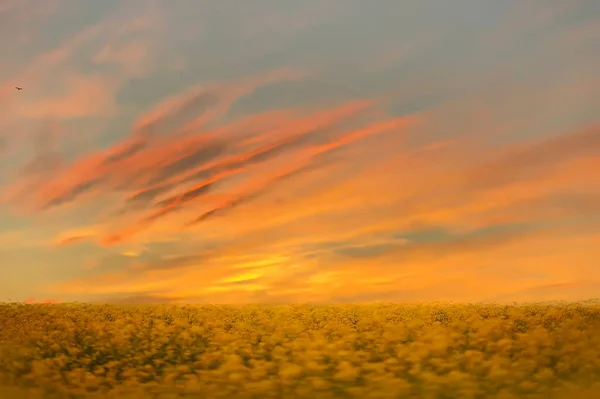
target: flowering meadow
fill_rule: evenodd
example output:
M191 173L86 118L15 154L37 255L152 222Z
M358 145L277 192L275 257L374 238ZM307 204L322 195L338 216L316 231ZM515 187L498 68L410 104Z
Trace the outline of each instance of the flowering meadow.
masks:
M528 398L585 399L600 398L600 304L483 305L422 304L410 305L388 305L192 306L120 306L77 304L0 304L0 395L1 399L54 398L165 398L319 399L338 398L507 399Z

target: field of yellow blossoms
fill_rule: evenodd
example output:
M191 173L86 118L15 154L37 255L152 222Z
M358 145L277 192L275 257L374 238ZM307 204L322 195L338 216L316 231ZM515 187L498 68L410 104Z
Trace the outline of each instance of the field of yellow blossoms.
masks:
M73 304L0 304L0 395L1 399L54 398L227 398L266 399L270 398L453 399L521 398L600 399L600 304L492 305L387 305L201 306L120 306Z

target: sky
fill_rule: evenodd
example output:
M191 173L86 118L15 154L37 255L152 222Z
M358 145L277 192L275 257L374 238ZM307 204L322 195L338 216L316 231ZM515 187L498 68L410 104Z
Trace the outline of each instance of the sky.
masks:
M135 303L326 303L432 301L577 301L600 296L600 2L596 0L408 0L256 0L252 1L154 0L0 0L0 301L37 301Z

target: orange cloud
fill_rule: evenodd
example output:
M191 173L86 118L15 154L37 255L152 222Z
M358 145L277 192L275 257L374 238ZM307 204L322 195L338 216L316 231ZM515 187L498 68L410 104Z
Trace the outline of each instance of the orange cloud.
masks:
M238 194L226 199L207 211L185 232L181 227L202 203L182 209L178 217L163 211L185 205L185 194L163 202L157 228L150 226L144 239L149 239L163 229L190 237L198 235L210 241L233 237L211 250L139 265L130 271L108 275L93 293L119 296L125 292L152 300L174 301L209 300L230 302L259 301L300 301L308 295L318 301L340 301L365 300L382 295L389 300L502 298L503 292L528 292L517 296L533 299L542 295L528 289L544 281L571 281L594 276L594 254L587 249L577 253L598 238L579 225L577 236L567 223L571 218L600 213L593 198L600 198L600 181L593 172L598 166L597 149L592 145L600 133L595 127L553 138L498 150L482 160L477 155L467 159L459 143L440 142L415 148L406 147L398 133L415 123L411 117L372 123L365 128L341 132L337 141L307 146L256 169L256 177L241 185ZM307 167L306 159L339 147L339 156L357 154L357 147L341 145L352 143L352 138L368 137L384 128L392 128L392 133L381 137L387 148L362 146L359 153L366 157L378 155L379 161L354 172L352 179L335 180L344 163L331 163L289 180L279 179ZM411 242L411 232L434 228L446 229L448 236L458 238L429 243ZM90 288L83 279L54 288L59 292L76 293ZM140 232L125 228L105 244L116 244L126 235ZM465 279L478 274L479 282L457 288L463 273ZM574 261L578 263L577 273L570 273L560 265ZM494 287L503 269L507 276L498 291ZM276 181L277 187L257 196ZM523 277L511 282L515 275L523 271ZM194 286L200 277L205 283L200 287ZM390 185L394 178L403 184ZM591 220L588 229L598 225Z
M464 240L449 244L436 244L412 247L406 244L373 259L366 269L364 260L343 257L324 257L325 264L304 259L300 261L288 256L242 256L192 262L185 267L135 270L98 276L91 280L77 280L51 287L56 292L74 294L87 292L116 298L126 293L131 296L146 297L151 301L174 302L207 301L224 303L265 302L305 302L308 295L315 302L358 302L376 299L388 301L457 300L466 301L489 300L504 300L516 292L519 300L549 300L552 284L565 289L576 286L582 281L597 281L600 277L594 267L595 251L581 254L579 249L589 245L599 238L596 234L575 238L555 233L541 235L500 235L483 239ZM571 291L567 299L576 300L586 299L593 291L592 283L586 283L590 288L579 292ZM579 268L575 270L562 267L567 262L577 262ZM562 249L546 255L547 249L557 247ZM534 287L547 284L549 290L539 290Z
M467 43L454 33L457 22L440 21L433 33L425 7L411 8L416 22L394 32L391 26L392 5L374 11L390 29L374 30L332 56L307 42L322 34L324 49L347 36L327 33L354 25L361 13L344 9L342 2L323 7L301 7L295 19L287 10L249 10L264 24L217 21L207 25L185 19L193 5L162 8L157 3L142 12L127 4L42 52L26 67L0 66L0 133L1 211L0 242L10 259L30 265L38 255L59 271L45 277L43 296L137 302L266 302L481 299L572 297L592 294L600 279L595 268L597 231L600 221L600 129L593 101L600 94L593 52L585 51L596 31L590 21L570 20L582 2L543 7L536 1L528 1L497 13L481 13L482 22L464 27L474 38ZM243 37L250 37L242 46L225 39L217 49L207 37ZM40 278L31 266L20 268L21 280ZM322 30L315 21L325 22L333 15L342 19ZM15 81L27 82L26 91L14 92ZM407 35L405 45L388 39ZM194 28L212 29L219 27L213 36ZM202 54L202 63L186 52Z
M27 297L23 302L23 303L28 304L36 304L34 303L43 304L54 304L61 303L61 301L56 299L49 298L41 300L37 300L36 298L32 297Z
M53 245L57 247L65 246L84 241L89 238L94 236L97 232L98 226L92 226L85 228L79 228L66 231L62 231L59 235L55 237L53 241Z

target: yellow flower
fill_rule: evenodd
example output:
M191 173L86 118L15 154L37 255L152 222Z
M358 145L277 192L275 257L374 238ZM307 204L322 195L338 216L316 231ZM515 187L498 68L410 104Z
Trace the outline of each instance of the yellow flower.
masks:
M289 380L297 378L303 373L303 369L300 365L290 363L286 363L280 366L279 375L282 379Z
M360 373L360 370L356 368L346 361L341 361L337 367L337 371L333 377L335 380L348 382L356 380Z

